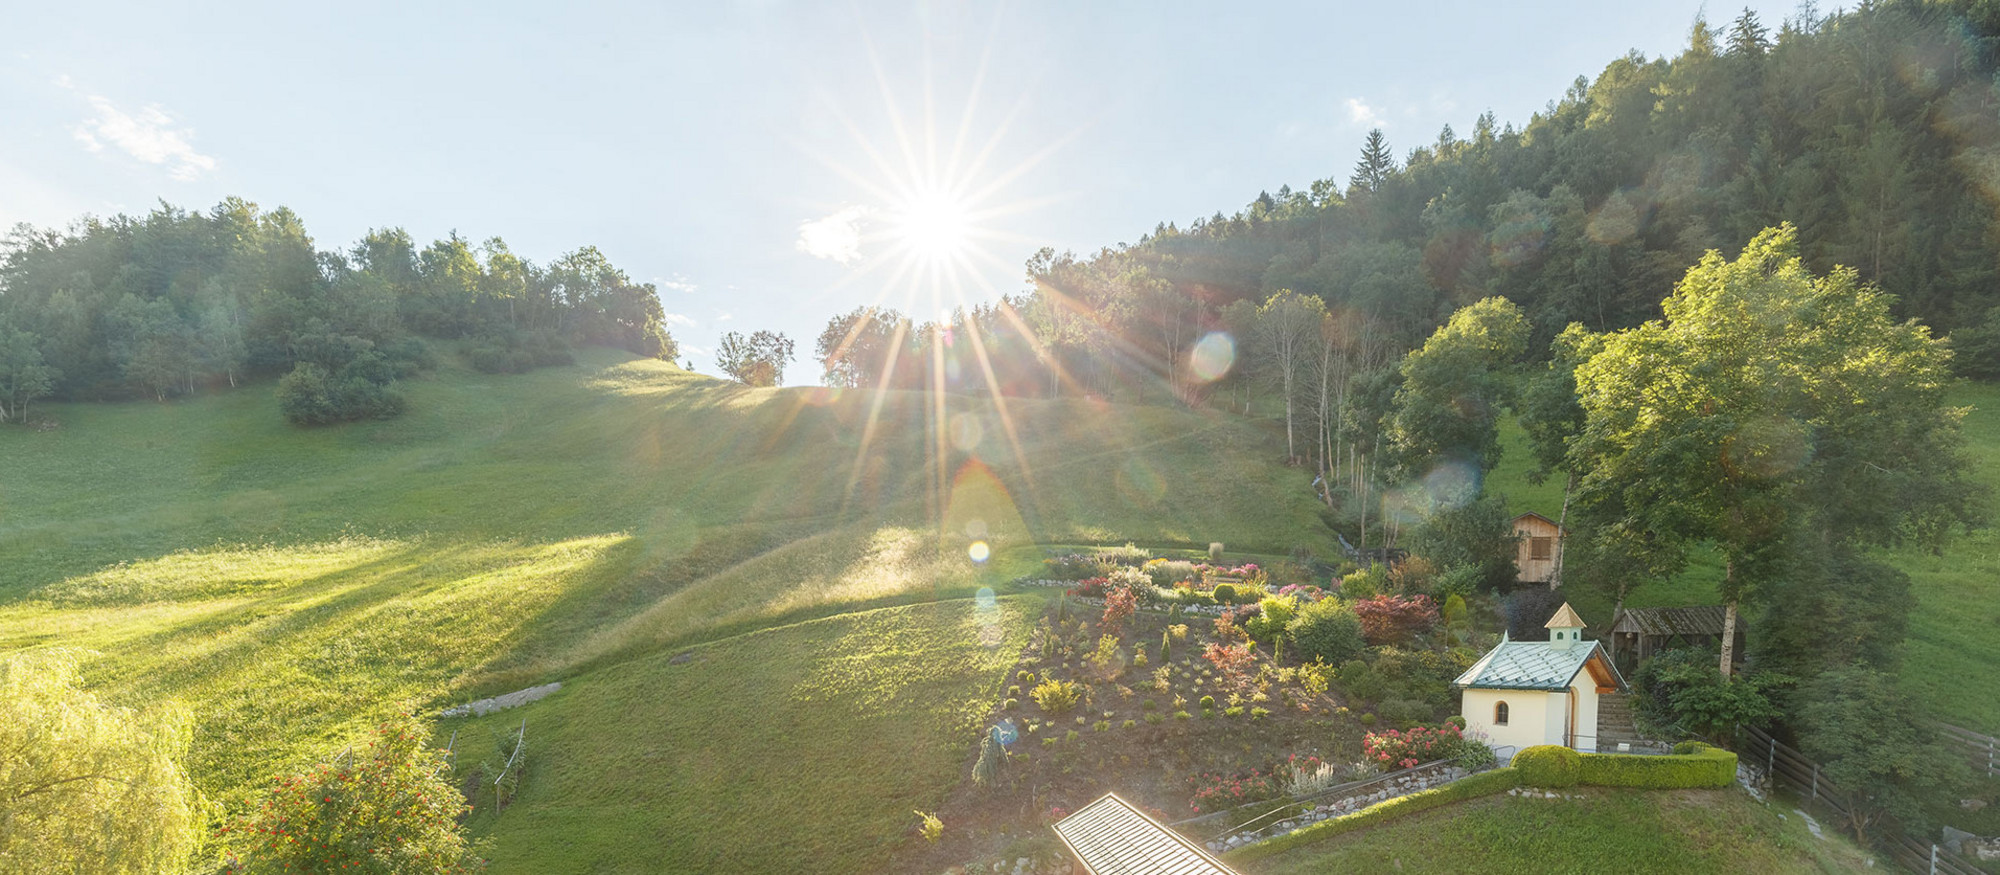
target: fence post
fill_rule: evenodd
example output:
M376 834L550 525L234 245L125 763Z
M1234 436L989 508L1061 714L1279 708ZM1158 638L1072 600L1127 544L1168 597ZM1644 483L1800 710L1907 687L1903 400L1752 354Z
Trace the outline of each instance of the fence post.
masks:
M1776 741L1774 736L1767 735L1767 775L1771 776L1774 788L1776 784L1776 779L1774 766Z
M1813 766L1811 778L1811 796L1814 801L1818 801L1817 782L1817 775L1819 770L1819 766L1816 762Z
M1929 875L1936 875L1937 869L1938 847L1934 842L1930 847Z

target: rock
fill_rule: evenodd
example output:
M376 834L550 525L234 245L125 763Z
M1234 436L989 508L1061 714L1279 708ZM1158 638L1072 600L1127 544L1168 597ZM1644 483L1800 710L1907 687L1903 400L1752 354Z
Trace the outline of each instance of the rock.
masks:
M1810 834L1816 838L1824 838L1823 832L1819 823L1809 815L1799 809L1795 809L1794 813L1798 814L1804 821Z
M676 654L669 659L669 664L683 664L692 660L694 655L692 651L685 651Z
M2000 860L2000 838L1994 838L1975 844L1968 843L1975 857L1982 862Z
M1960 800L1959 807L1964 810L1971 812L1977 812L1988 806L1988 803L1980 799L1969 798Z

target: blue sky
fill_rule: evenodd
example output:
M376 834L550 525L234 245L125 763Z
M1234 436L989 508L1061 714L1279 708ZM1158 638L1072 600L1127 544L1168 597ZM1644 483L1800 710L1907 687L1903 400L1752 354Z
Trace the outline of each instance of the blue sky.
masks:
M877 300L924 318L956 301L982 301L1023 288L1021 263L1041 245L1083 251L1136 239L1160 222L1234 211L1263 190L1347 175L1366 129L1380 124L1399 154L1451 124L1463 134L1484 109L1518 125L1581 76L1633 48L1652 56L1679 50L1702 3L1673 3L922 3L454 4L48 3L8 9L0 36L0 224L62 225L85 213L143 212L159 199L201 209L230 194L300 212L321 248L345 247L371 227L402 226L423 241L455 231L476 241L497 235L538 263L591 243L639 280L655 282L687 359L713 374L712 348L722 331L773 328L797 339L804 360L829 316ZM1749 3L1774 32L1794 3ZM816 365L793 364L786 382L812 383ZM1709 8L1710 20L1725 25L1742 6Z

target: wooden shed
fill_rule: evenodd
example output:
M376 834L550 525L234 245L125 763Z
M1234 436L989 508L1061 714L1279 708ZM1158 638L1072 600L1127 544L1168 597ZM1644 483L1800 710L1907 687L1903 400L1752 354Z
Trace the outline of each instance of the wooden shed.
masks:
M1556 522L1534 512L1528 512L1514 518L1511 524L1517 538L1517 581L1525 583L1548 583L1554 579L1560 568L1563 532Z
M1630 609L1621 609L1614 613L1612 624L1605 637L1616 663L1634 665L1649 658L1656 652L1678 646L1719 647L1725 623L1726 609L1721 605ZM1744 652L1745 624L1738 619L1735 654L1739 663Z

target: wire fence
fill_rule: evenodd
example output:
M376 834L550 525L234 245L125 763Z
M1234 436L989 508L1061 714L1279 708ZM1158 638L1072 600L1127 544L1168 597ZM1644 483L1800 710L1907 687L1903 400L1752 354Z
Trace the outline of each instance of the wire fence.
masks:
M1774 788L1790 789L1801 800L1832 814L1849 826L1866 825L1872 818L1856 810L1851 794L1824 776L1822 767L1795 749L1778 741L1766 732L1752 727L1740 727L1738 735L1739 761L1762 769ZM1987 875L1979 867L1933 842L1928 842L1897 830L1877 836L1877 848L1906 870L1927 875Z

